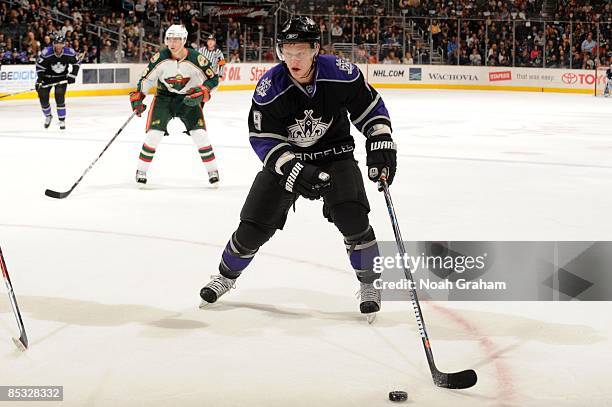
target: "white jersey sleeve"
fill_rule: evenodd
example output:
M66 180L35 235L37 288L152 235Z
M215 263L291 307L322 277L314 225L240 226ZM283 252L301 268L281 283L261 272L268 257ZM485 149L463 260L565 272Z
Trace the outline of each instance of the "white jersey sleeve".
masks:
M147 67L143 72L137 86L138 90L139 91L145 94L152 88L156 86L161 72L159 68L161 64L160 57L160 53L158 52L151 58Z

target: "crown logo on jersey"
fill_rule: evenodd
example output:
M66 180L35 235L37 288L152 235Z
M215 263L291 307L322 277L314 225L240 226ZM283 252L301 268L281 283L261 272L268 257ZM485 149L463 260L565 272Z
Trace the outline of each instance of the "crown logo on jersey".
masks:
M333 122L327 123L323 122L321 118L313 118L313 110L306 110L304 119L296 119L296 124L292 125L287 128L289 133L288 139L290 143L297 145L299 147L307 147L311 146L321 139Z
M346 60L341 58L337 58L336 60L336 64L339 69L343 71L345 71L350 75L352 74L354 67L354 65L350 62Z
M256 93L261 97L265 97L267 95L267 91L271 88L272 84L271 79L269 78L263 78L258 85L256 89Z
M183 89L188 82L190 81L190 77L183 77L182 75L178 74L174 77L165 78L164 81L172 87L172 89L179 91Z
M57 63L51 65L51 69L56 73L59 74L64 73L65 69L66 69L67 65L63 64L62 63L58 61Z

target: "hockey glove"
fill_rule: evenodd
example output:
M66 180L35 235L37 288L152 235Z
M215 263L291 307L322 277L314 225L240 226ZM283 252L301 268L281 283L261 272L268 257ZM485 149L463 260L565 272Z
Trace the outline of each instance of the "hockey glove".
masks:
M308 199L315 200L320 198L326 194L331 190L331 186L330 175L322 171L320 168L297 159L293 159L282 166L283 177L280 184L289 192L301 195Z
M383 134L369 137L366 142L366 148L367 156L366 163L368 167L368 178L374 182L378 182L383 173L383 169L387 169L387 184L391 185L393 181L397 166L396 151L396 146L389 134Z
M144 100L145 96L142 92L136 91L129 94L130 97L130 101L132 109L136 114L136 115L140 117L142 113L146 110L146 106L142 101Z
M38 91L42 88L44 78L40 76L39 75L35 84L35 88L37 92Z
M183 99L183 103L189 106L195 106L199 105L203 102L208 102L210 99L210 89L203 85L189 89L187 92L187 96Z
M68 84L74 84L76 81L76 76L71 74L68 74L66 78Z

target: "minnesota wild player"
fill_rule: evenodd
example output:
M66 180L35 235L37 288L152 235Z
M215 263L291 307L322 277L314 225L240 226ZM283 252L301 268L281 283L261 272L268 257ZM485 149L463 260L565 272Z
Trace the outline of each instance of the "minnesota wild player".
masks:
M210 92L218 83L218 77L205 57L193 49L185 48L188 32L182 25L171 25L165 33L165 47L153 56L138 82L136 91L130 93L130 100L133 111L139 116L145 111L146 106L143 102L148 90L156 86L156 91L147 119L145 140L140 152L135 181L143 186L147 181L147 171L163 136L167 133L167 124L173 118L177 117L181 119L198 150L199 154L207 169L210 184L219 183L219 174L213 150L207 133L201 104L210 100Z

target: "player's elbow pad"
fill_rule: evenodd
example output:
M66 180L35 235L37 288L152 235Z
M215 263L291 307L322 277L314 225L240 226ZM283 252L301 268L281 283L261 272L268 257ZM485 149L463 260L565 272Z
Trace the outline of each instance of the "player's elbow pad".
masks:
M368 138L376 136L386 135L391 136L392 132L392 131L389 125L385 124L375 124L370 127L364 131L365 136Z

